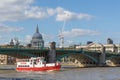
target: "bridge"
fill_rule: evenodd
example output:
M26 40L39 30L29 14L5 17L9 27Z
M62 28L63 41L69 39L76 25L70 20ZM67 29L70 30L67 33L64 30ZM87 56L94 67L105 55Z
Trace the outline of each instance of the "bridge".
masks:
M0 48L0 54L2 54L12 56L18 58L23 58L38 57L38 56L40 57L42 56L43 58L44 56L47 61L49 60L49 55L52 54L51 51L54 52L55 52L55 59L60 62L64 64L73 65L81 67L85 67L100 66L120 66L120 54L110 53L109 51L109 53L104 51L104 47L103 47L101 52L99 51L90 51L79 49L81 50L72 49L66 48L68 49L62 48L43 48L41 49L37 48L39 49L29 48L19 48L11 47L7 48L8 47L4 48Z

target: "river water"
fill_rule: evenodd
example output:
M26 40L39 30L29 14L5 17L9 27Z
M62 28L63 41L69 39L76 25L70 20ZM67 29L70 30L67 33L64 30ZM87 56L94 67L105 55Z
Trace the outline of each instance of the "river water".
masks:
M104 67L88 68L81 68L65 67L67 68L63 68L59 71L55 71L43 72L18 72L14 70L0 70L0 80L120 80L120 67Z

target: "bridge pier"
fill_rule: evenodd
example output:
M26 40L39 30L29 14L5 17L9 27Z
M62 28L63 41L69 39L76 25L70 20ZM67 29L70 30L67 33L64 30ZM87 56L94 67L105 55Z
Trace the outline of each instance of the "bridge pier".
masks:
M100 53L99 60L99 66L106 66L106 59L105 48L106 47L102 46L101 55Z
M55 62L56 60L56 43L55 42L51 42L50 45L50 49L48 55L48 62L51 63Z

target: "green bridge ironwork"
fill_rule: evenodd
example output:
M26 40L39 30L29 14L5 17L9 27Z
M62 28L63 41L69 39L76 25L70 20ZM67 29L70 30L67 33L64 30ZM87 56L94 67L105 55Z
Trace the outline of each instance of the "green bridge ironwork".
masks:
M18 58L24 58L35 57L42 56L47 57L48 55L47 54L49 53L50 49L48 48L39 49L27 48L0 48L0 54L2 54L12 56ZM88 51L80 49L81 50L71 49L56 49L56 60L60 60L59 61L63 58L71 55L76 55L77 56L82 55L90 59L96 63L99 63L100 62L99 59L100 61L99 57L102 53L99 51ZM105 54L106 56L106 60L108 60L114 58L120 58L120 54L115 54L106 52Z

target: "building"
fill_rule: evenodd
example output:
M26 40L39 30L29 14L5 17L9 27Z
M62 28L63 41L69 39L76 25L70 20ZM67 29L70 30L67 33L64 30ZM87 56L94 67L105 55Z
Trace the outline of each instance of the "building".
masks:
M13 57L6 55L2 55L1 53L0 58L0 64L15 64L16 63L16 59L17 58Z
M107 44L113 44L113 40L110 38L107 39Z
M8 55L0 54L0 64L15 64L16 63L16 58ZM0 47L2 47L2 48L10 48L14 46L13 43L11 44L11 41L9 45L0 45ZM11 40L12 41L12 40Z
M105 47L105 51L108 52L112 52L119 53L120 51L120 45L118 44L108 44L94 43L93 41L93 43L86 45L82 45L76 46L76 49L81 49L95 51L102 51L102 47Z
M107 42L108 43L104 44L92 42L88 43L90 44L76 46L76 49L81 49L95 51L102 51L102 47L105 47L105 51L108 52L120 53L120 44L114 44L112 39L110 37L109 39L108 37Z
M15 64L16 62L16 58L8 55L0 54L0 64ZM0 47L5 48L11 48L12 47L13 49L14 45L14 42L12 38L10 42L10 43L6 45L0 45Z
M33 35L31 43L31 47L36 48L43 48L44 46L44 41L42 36L39 32L38 24L36 30L36 31Z
M14 42L13 39L11 39L10 44L10 46L14 46Z
M7 64L7 55L2 55L1 53L0 58L0 64Z

